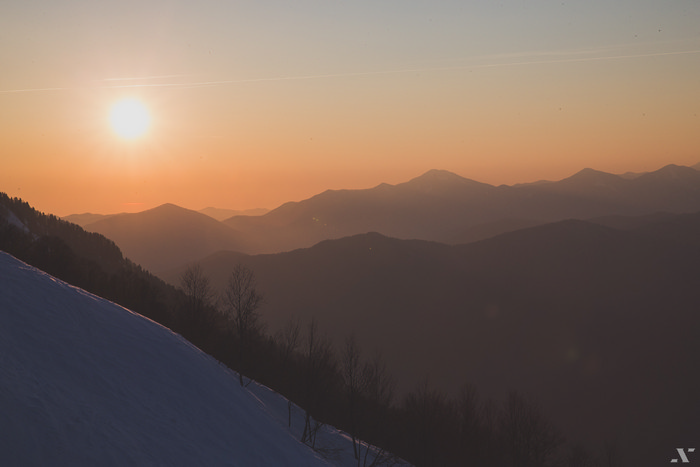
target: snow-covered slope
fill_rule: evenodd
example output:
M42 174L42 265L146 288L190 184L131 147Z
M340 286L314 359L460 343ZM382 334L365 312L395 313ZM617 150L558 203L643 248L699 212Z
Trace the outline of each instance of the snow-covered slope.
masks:
M222 466L317 466L346 464L342 455L335 461L326 460L297 440L287 427L286 399L258 385L251 390L239 386L236 375L171 331L124 308L66 284L0 251L0 465L45 466L77 465ZM341 451L350 447L346 438L336 431ZM326 438L334 431L326 430Z

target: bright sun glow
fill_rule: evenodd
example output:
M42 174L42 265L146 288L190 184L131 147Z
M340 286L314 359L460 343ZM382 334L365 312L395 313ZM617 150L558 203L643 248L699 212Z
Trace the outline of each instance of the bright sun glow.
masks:
M120 137L127 139L134 139L139 137L146 133L150 125L150 115L146 107L139 101L135 99L125 99L118 102L111 108L110 115L110 122L113 129Z

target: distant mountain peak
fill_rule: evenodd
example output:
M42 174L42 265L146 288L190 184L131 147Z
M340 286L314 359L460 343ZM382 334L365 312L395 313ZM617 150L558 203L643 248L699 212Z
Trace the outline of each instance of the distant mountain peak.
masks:
M569 179L573 178L596 177L619 177L619 176L591 168L584 168L570 177L568 177Z
M431 169L429 170L423 174L423 176L432 175L438 175L443 176L445 175L455 177L460 177L452 172L442 169Z
M676 178L685 175L689 175L694 176L697 170L691 167L681 166L674 164L669 164L656 171L656 173Z
M438 192L456 188L471 187L485 187L492 188L492 185L487 184L468 179L447 170L432 169L419 176L396 186L407 188L418 191L427 192Z
M231 227L202 213L168 203L144 211L113 216L87 225L86 230L99 233L115 242L127 257L151 272L160 272L177 266L183 263L192 262L219 250L248 251L251 247L246 237Z
M670 183L676 187L685 186L696 186L700 181L700 172L693 168L685 166L681 166L673 164L669 164L656 171L648 173L638 179L643 182L647 182L667 184Z
M198 210L198 212L206 215L220 221L228 219L232 217L241 215L248 216L260 216L266 214L270 210L265 208L258 208L239 210L225 208L208 207Z
M644 175L649 172L636 172L628 171L628 172L617 174L620 177L627 180L632 180L638 178L643 175Z
M187 210L187 209L172 203L165 203L163 204L158 206L152 209L153 211L158 210L179 210L177 211L183 210Z
M600 188L604 187L609 188L616 185L621 182L627 181L621 176L605 172L590 168L584 168L573 175L562 180L557 183L566 186L575 187L594 186Z
M600 173L604 173L601 171L597 170L590 167L585 167L575 174L587 174Z
M411 181L420 180L447 181L453 181L458 180L463 181L467 181L467 179L447 170L437 169L431 169L423 174L411 180Z

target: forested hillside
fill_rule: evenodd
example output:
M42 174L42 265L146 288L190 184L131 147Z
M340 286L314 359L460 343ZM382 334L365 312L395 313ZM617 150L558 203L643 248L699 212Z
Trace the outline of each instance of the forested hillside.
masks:
M163 282L123 256L119 248L110 240L99 234L87 232L80 227L57 217L38 212L27 203L17 198L11 198L0 192L0 249L70 283L129 308L143 315L170 327L177 326L178 293L175 288Z

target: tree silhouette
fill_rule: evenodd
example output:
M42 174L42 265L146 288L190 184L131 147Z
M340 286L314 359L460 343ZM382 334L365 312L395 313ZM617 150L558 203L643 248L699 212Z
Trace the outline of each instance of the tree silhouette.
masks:
M512 391L505 402L501 415L500 423L501 435L505 444L506 453L512 465L518 467L540 467L552 465L554 455L563 441L562 437L553 426L542 414L535 405L519 393Z
M318 326L316 321L313 317L309 325L302 357L303 379L303 398L305 409L305 424L301 439L302 442L307 444L314 448L317 434L322 425L319 421L319 415L322 415L325 400L329 397L334 379L337 373L335 356L330 342L327 337L318 335ZM312 413L316 414L313 418Z
M252 353L251 349L256 339L260 335L262 328L259 310L263 298L256 288L255 276L252 270L238 263L231 273L223 297L223 311L226 321L232 329L238 349L238 358L240 366L239 377L240 384L243 385L243 373L249 370Z
M204 274L199 264L194 264L189 266L181 276L180 284L185 296L181 318L186 337L201 348L206 347L206 340L209 334L209 328L212 323L213 317L212 309L213 310L215 295L214 290L211 285L209 277Z
M349 428L350 434L352 439L354 455L359 464L361 450L361 446L358 446L358 413L361 395L365 390L367 383L366 374L362 371L360 350L355 339L354 335L347 338L341 356L341 374L347 401Z

